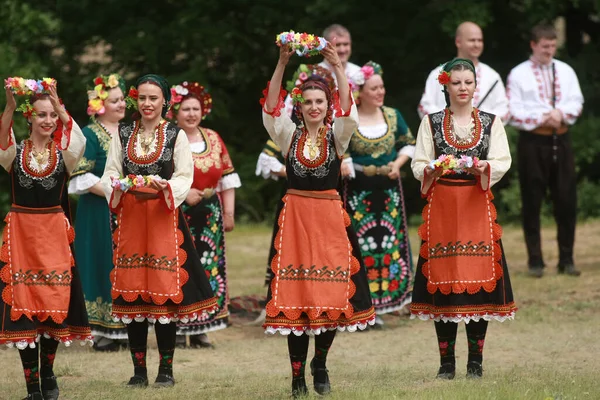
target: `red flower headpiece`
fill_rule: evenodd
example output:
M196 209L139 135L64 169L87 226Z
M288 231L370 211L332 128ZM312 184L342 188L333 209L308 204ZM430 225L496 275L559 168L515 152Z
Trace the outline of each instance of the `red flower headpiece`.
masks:
M196 82L189 82L185 81L179 85L171 86L171 98L170 102L171 106L166 118L172 119L174 116L172 110L178 111L183 100L189 97L195 97L201 102L202 118L204 120L212 110L212 96L206 91L205 87Z
M449 81L451 80L450 75L451 74L446 71L442 70L439 74L437 80L438 78L438 82L442 85L446 85L451 82Z

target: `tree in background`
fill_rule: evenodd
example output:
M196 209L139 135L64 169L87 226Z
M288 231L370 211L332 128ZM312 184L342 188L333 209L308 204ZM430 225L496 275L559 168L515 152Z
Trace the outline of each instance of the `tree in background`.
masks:
M454 32L460 21L471 20L483 27L486 46L481 60L492 65L505 79L510 69L529 56L528 32L539 21L553 21L560 17L565 21L566 42L558 57L571 64L577 72L585 98L584 114L572 131L577 157L581 217L600 216L600 199L595 195L600 189L600 171L593 167L600 162L600 116L595 115L600 105L600 3L596 0L425 0L418 2L403 0L392 2L384 0L333 2L329 0L315 0L290 8L287 3L276 0L201 0L148 2L141 0L107 0L103 2L58 0L56 7L29 0L5 0L0 13L3 22L0 26L0 72L3 77L16 75L38 77L49 75L59 79L63 99L80 125L86 122L86 88L97 74L118 71L131 80L146 72L158 72L172 81L193 80L204 83L213 95L214 107L207 125L222 133L243 182L236 198L239 216L248 220L258 221L271 217L278 194L269 182L254 176L255 161L267 137L262 126L258 101L270 75L270 69L278 51L274 43L276 33L292 29L319 34L330 23L341 23L351 30L353 42L352 61L361 65L370 59L379 62L386 72L386 103L400 109L414 133L420 123L416 111L428 72L435 66L455 55ZM499 186L496 205L502 219L517 221L520 211L516 170L515 165ZM408 212L418 217L422 208L416 181L407 168L405 182ZM516 131L508 129L510 142L516 145ZM0 204L6 209L9 200L0 193ZM295 56L292 68L306 60ZM0 185L7 185L6 174L1 174Z

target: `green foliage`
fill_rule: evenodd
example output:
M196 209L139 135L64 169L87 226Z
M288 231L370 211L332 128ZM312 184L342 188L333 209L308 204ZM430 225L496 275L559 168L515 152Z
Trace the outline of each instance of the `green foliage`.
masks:
M329 0L316 0L292 5L278 0L164 1L152 3L140 0L106 0L102 4L89 0L59 0L54 4L24 0L5 0L0 10L0 76L55 77L59 82L59 92L69 111L82 126L86 123L86 92L96 75L119 72L131 83L139 75L150 72L161 73L173 84L186 80L200 81L211 93L214 100L213 112L205 124L221 133L244 183L236 195L237 215L248 221L259 221L271 218L280 190L280 184L254 176L256 159L267 137L261 122L258 100L275 66L278 50L274 43L276 33L289 30L319 34L331 23L340 23L351 30L353 42L352 61L360 65L372 59L383 66L387 92L386 104L400 110L414 133L420 122L416 112L427 74L436 66L455 55L454 34L457 24L470 19L484 27L485 49L482 60L491 65L505 78L512 67L529 56L528 31L534 23L564 17L566 21L567 43L558 56L572 65L577 72L586 100L585 113L573 130L580 183L589 191L600 184L597 154L600 150L596 109L600 109L600 25L596 17L600 8L597 0L513 0L506 2L487 0L451 0L399 1L373 0L367 4L358 0L333 3ZM497 188L499 214L505 219L517 220L520 210L517 176L515 167ZM423 203L409 168L405 167L404 186L408 213L419 216ZM308 59L293 57L283 79L289 80L299 64L320 62L318 57ZM593 215L590 200L580 195L581 216ZM28 131L25 122L17 115L14 128L22 138ZM6 192L0 191L0 204L5 208L8 203ZM0 187L7 188L6 174L0 174ZM513 149L516 143L514 133L509 133ZM582 42L584 33L589 40Z

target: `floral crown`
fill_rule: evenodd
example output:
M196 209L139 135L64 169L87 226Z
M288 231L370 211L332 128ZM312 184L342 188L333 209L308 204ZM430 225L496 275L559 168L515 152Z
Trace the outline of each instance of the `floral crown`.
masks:
M294 104L303 103L304 99L302 95L301 85L309 79L312 75L316 75L324 79L331 92L335 90L335 82L331 73L327 68L317 64L301 64L294 74L291 80L286 83L286 88L290 95Z
M92 90L88 90L88 101L87 114L93 117L95 115L103 115L105 112L104 102L108 97L108 90L115 88L120 87L123 80L120 75L115 73L116 74L104 75L100 75L94 79L94 87Z
M20 77L10 77L5 80L5 87L10 89L14 94L24 96L34 96L42 94L48 94L50 87L56 87L57 83L55 79L46 77L40 80L28 79ZM27 98L16 110L17 111L22 112L24 117L27 118L35 116L34 107Z
M183 83L171 87L171 93L170 108L167 114L167 118L171 119L174 117L173 110L177 112L180 107L182 102L186 97L191 96L196 98L201 102L202 116L203 121L210 113L212 109L212 96L206 91L205 87L196 82L190 82L184 81Z
M380 64L370 61L363 66L354 74L350 78L349 76L349 81L351 88L353 96L356 100L359 96L360 87L364 85L366 81L374 75L383 75L383 70Z
M283 32L276 36L276 44L280 47L286 45L295 51L297 55L308 57L317 55L326 47L327 42L324 38L312 34L302 33L297 33L293 31Z

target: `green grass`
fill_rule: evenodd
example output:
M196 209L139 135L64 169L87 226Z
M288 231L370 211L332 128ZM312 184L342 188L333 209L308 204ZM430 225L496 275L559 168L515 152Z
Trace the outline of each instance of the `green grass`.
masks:
M439 381L434 378L439 362L433 323L385 315L385 330L362 333L339 333L332 348L328 362L333 391L328 399L422 399L426 400L505 399L559 400L600 398L600 341L597 336L600 325L600 254L597 246L600 235L600 221L578 225L575 260L584 273L580 279L556 275L555 229L548 226L543 232L543 242L548 269L544 279L532 279L526 276L525 248L519 227L506 227L503 238L517 304L520 308L515 321L490 323L484 355L484 378L476 382L464 378L467 352L464 326L460 325L457 346L457 378L453 381ZM175 356L175 376L178 384L172 389L128 389L123 386L132 373L130 353L100 354L74 344L70 349L60 348L55 365L61 391L61 399L275 399L289 399L291 382L285 337L265 335L260 327L235 325L228 329L210 334L215 350L177 350ZM227 236L230 295L265 294L263 283L271 226L239 226ZM20 399L26 394L18 353L14 350L0 351L0 365L4 366L0 379L0 399ZM152 334L148 357L149 373L152 379L157 370L158 356ZM413 228L411 234L414 251L418 242ZM310 400L320 397L312 392Z

